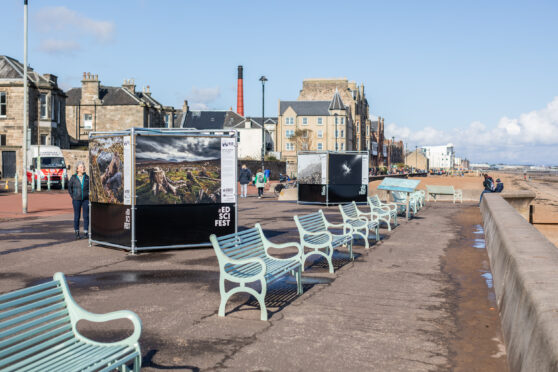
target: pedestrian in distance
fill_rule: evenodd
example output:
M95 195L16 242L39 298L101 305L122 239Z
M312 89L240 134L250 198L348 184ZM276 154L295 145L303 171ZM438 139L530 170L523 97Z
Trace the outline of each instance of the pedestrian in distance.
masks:
M242 164L242 165L239 176L239 182L241 186L241 193L240 197L242 198L246 198L247 196L247 191L248 185L251 181L252 177L251 171L246 167L246 164Z
M264 173L263 173L261 168L259 168L258 171L255 176L254 179L255 184L258 190L258 197L260 200L263 195L265 185L267 181L267 180Z
M74 214L74 224L75 238L80 239L80 216L82 213L84 223L83 227L84 233L84 237L88 238L89 216L89 177L86 173L85 168L85 164L81 161L79 161L76 166L76 172L70 179L68 183L68 191L72 199Z
M504 189L504 185L502 181L498 178L496 181L496 185L494 191L494 192L499 193L503 191Z
M492 177L491 177L487 174L483 174L484 179L483 184L484 189L481 194L479 204L479 206L482 201L483 195L486 193L492 193L494 190L494 183Z

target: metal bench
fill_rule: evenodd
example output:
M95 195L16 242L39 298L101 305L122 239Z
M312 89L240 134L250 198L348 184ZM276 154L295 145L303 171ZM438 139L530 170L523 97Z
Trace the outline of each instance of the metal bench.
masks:
M377 188L379 190L387 190L391 195L396 205L397 203L397 211L405 213L407 220L409 219L411 210L411 208L416 215L418 205L416 196L411 198L411 194L414 193L420 181L419 180L403 179L390 177L386 177Z
M293 216L300 235L300 243L303 248L309 247L311 250L303 255L303 270L306 259L310 256L316 254L323 256L327 260L329 267L329 272L333 274L334 270L332 263L333 250L347 244L349 253L351 259L354 259L352 248L352 243L353 239L352 228L347 233L345 224L331 224L325 217L322 210L313 213L301 216ZM328 230L331 228L345 228L343 234L333 234Z
M95 314L82 309L73 299L69 291L64 275L56 272L52 281L0 295L0 370L5 372L12 371L95 371L139 371L141 366L141 352L138 342L141 332L141 321L135 313L126 310L113 312L106 314ZM103 322L111 321L118 319L129 319L134 327L133 334L121 341L109 343L96 342L81 335L76 328L78 321Z
M370 230L375 230L377 242L379 239L379 222L377 218L377 215L372 212L368 213L361 212L357 207L354 201L350 204L338 205L342 215L343 221L347 228L351 227L353 230L353 235L357 235L363 238L365 243L365 248L369 249L368 237Z
M418 210L417 202L416 198L412 197L411 193L407 193L398 191L392 191L391 194L395 204L398 206L398 212L404 213L408 215L412 212L415 216Z
M245 292L254 296L260 305L261 313L261 320L267 320L268 316L265 301L268 285L291 273L296 277L297 287L297 294L302 294L303 290L301 282L302 261L303 253L302 247L297 243L275 244L266 239L260 225L256 224L254 228L220 237L212 234L210 239L218 259L220 270L220 279L219 284L221 299L218 313L221 317L225 316L225 307L228 300L234 293ZM299 253L289 258L278 258L271 255L266 251L270 248L281 248L296 247ZM255 289L245 286L250 283L260 281L261 285L261 291L259 294ZM239 284L227 292L225 288L225 281Z
M368 196L367 201L371 211L378 215L378 221L386 223L389 231L391 231L391 224L392 220L395 228L397 225L397 205L394 203L383 203L379 198L378 195Z
M428 200L430 200L431 195L436 203L438 195L451 195L453 198L453 204L458 198L462 204L463 198L462 190L458 189L457 190L452 186L429 185L426 186L427 190Z

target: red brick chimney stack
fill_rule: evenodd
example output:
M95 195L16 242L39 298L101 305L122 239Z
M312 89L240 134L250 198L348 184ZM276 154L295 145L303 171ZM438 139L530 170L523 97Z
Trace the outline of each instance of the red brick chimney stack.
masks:
M243 66L239 64L238 68L238 72L237 91L237 113L242 116L244 116L244 112L243 91Z

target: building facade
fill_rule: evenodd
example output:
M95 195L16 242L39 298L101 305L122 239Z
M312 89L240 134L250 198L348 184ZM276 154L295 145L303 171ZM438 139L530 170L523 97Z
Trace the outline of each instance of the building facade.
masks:
M0 168L3 177L13 177L17 173L22 176L22 168L23 112L24 87L23 80L23 64L9 56L0 56ZM28 144L54 145L63 148L69 148L69 140L66 125L65 109L66 101L66 96L57 84L57 76L50 74L39 74L28 66Z
M405 165L416 170L422 170L429 171L430 167L429 165L429 161L424 152L422 148L411 152L407 153L405 157Z
M287 161L287 174L296 174L297 156L297 151L344 151L353 150L352 140L353 136L350 112L350 108L344 105L340 94L337 90L328 101L318 101L314 100L306 101L299 100L295 101L279 101L279 105L276 137L277 150L281 155L281 159Z
M66 113L66 121L72 145L84 144L88 139L89 132L96 131L112 131L129 129L133 127L152 128L174 128L174 109L168 106L164 106L152 97L149 86L140 92L136 90L134 80L127 80L119 87L105 86L101 85L97 75L84 72L80 88L72 88L67 92Z
M443 169L450 170L454 168L455 155L453 143L452 145L451 143L446 145L440 146L425 146L421 147L425 155L429 161L429 165L431 169Z

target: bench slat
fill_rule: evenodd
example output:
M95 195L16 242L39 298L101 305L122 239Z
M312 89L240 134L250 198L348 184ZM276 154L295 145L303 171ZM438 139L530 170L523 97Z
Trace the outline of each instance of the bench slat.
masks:
M56 310L61 309L66 307L65 303L61 302L56 304L55 304L42 309L27 313L22 315L5 321L0 323L0 329L5 329L10 326L20 323L24 321L50 312Z
M48 361L53 359L62 354L76 350L76 348L84 348L91 347L91 345L80 343L75 339L70 339L49 349L45 350L8 367L3 370L7 372L18 371L25 367L25 370L29 372L36 371L42 371L35 368L42 368L42 365Z
M22 306L18 308L0 313L0 319L4 319L11 316L19 314L25 311L31 310L39 307L64 300L63 294L47 298L40 301L34 302L30 304Z
M0 304L0 310L4 310L15 306L27 303L34 301L38 299L44 298L57 293L62 293L61 289L58 287L51 289L47 290L27 296L19 298L15 300L10 301Z
M108 372L114 370L115 367L118 367L126 363L139 356L139 353L135 352L123 358L121 358L112 363L111 367L108 367L99 371L100 372Z
M67 316L68 314L67 310L63 309L65 310L58 311L54 313L47 315L26 323L10 329L5 331L0 332L0 339L27 329L43 323L47 323L51 320L55 319L62 316ZM0 341L0 345L2 344ZM69 317L68 320L69 322Z
M26 349L30 346L39 343L44 340L48 339L61 333L69 331L69 334L73 336L72 332L72 328L71 324L67 324L49 331L33 338L12 346L4 349L0 351L0 357L4 357L6 356L23 350L24 353L28 353L30 349ZM38 346L42 344L36 345Z
M19 342L30 337L33 337L43 332L54 328L60 325L67 324L71 324L68 316L61 318L44 324L40 326L27 331L6 339L0 342L0 348L4 348L8 346Z
M0 296L0 302L3 302L10 299L22 296L23 295L35 292L56 286L59 284L57 281L50 281L45 283L30 287L17 290L1 295Z

